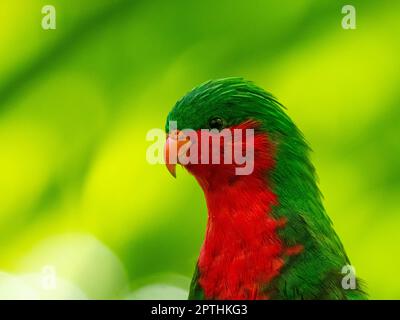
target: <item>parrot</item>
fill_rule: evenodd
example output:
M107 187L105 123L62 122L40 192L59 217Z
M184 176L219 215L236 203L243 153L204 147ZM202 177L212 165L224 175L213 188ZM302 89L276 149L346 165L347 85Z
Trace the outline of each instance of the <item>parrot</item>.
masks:
M197 180L204 194L207 210L207 221L204 239L191 281L188 300L363 300L367 298L363 282L356 277L343 246L322 204L322 195L318 187L315 169L310 159L311 150L302 133L287 114L286 109L273 95L252 82L239 76L208 81L194 88L179 100L168 114L165 129L167 135L164 148L165 165L172 175L176 176L176 165L181 165ZM178 155L198 152L202 156L216 154L216 160L231 152L223 146L205 140L201 133L205 130L216 133L251 130L254 138L226 140L233 146L238 145L243 148L252 141L251 174L237 174L237 168L244 165L235 160L226 163L222 161L181 161L171 150L175 148ZM196 139L181 136L186 130L191 130ZM350 270L347 274L342 270Z

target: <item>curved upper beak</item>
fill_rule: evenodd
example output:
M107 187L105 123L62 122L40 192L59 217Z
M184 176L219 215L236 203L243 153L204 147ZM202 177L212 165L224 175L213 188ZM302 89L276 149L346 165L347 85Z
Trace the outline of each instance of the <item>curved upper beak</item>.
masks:
M175 130L170 132L167 138L165 145L164 152L164 156L166 167L173 177L176 177L176 164L179 163L179 158L183 155L187 153L191 144L189 138L184 135L182 131Z

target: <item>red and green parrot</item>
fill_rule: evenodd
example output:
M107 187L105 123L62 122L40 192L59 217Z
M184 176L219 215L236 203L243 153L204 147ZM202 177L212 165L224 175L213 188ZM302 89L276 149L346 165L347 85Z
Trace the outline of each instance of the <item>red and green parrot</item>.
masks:
M205 163L200 161L182 164L196 179L204 192L208 211L208 218L205 239L196 266L190 289L189 299L241 299L245 300L262 299L367 299L358 281L355 288L345 289L342 285L342 268L350 263L342 244L334 230L331 222L325 211L317 184L315 170L309 158L310 150L302 134L285 112L282 106L273 96L254 84L241 78L227 78L209 81L195 88L178 101L167 117L166 130L168 134L165 150L166 165L174 176L176 161L171 161L168 151L176 147L178 154L189 139L179 139L180 133L186 129L191 129L198 134L198 151L212 153L213 144L205 151L200 149L201 129L217 130L254 129L252 174L238 175L236 171L237 163ZM225 150L220 143L218 147L222 158ZM176 121L176 127L172 131L169 125ZM233 143L247 143L242 141Z

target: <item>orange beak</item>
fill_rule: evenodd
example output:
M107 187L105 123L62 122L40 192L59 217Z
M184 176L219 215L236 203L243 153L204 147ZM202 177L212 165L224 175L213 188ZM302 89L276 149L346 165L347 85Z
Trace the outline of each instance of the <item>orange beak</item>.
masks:
M173 177L176 177L176 164L179 163L179 158L187 153L192 143L190 142L189 138L184 135L182 131L175 130L170 132L167 138L164 150L164 155L166 167Z

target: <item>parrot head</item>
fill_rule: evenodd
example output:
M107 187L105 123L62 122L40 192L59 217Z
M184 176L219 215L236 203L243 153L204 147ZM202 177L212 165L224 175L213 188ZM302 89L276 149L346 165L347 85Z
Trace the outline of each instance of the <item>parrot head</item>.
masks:
M165 159L168 170L175 176L175 164L180 164L196 177L202 187L209 187L215 184L233 184L248 175L258 175L267 171L274 165L275 147L277 143L284 144L285 137L294 136L288 131L294 129L291 121L285 114L279 102L270 94L252 83L241 78L227 78L209 81L195 88L178 101L167 117L166 130L168 136L165 149ZM179 156L188 154L195 155L190 161L182 162ZM192 134L187 134L189 129Z

